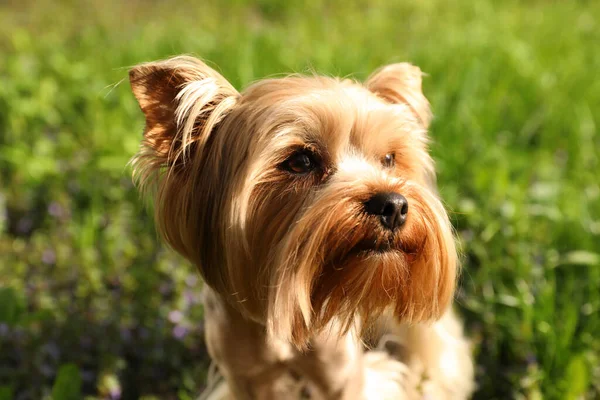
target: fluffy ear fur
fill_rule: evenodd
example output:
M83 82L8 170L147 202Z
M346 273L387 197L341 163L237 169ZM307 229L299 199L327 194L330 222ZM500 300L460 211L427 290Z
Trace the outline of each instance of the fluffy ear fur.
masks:
M424 127L428 127L432 117L429 104L422 91L422 76L423 74L419 68L408 63L399 63L386 66L374 72L368 79L365 84L368 89L375 93L388 102L396 104L403 103L407 104L417 116Z
M198 256L198 223L200 219L198 203L195 197L199 192L197 188L205 159L209 152L209 138L217 132L222 121L237 105L239 94L221 75L195 58L183 56L162 61L142 64L132 69L129 75L133 92L146 118L144 137L140 150L132 161L134 177L140 189L151 197L155 204L154 211L158 230L168 244L199 267L200 263Z
M143 183L155 172L159 172L164 167L172 168L185 162L187 154L193 146L195 151L200 150L216 126L235 104L239 94L222 76L199 60L189 56L180 56L166 60L142 64L133 68L129 74L132 90L146 118L146 124L142 149L134 161L137 176Z

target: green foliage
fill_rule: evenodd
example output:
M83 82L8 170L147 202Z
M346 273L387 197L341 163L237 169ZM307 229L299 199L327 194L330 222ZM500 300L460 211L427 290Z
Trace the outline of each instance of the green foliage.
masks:
M0 400L11 400L13 397L12 388L9 386L0 386Z
M569 363L566 370L565 383L568 383L565 388L566 392L565 399L572 400L578 399L585 395L586 390L589 385L588 379L589 381L588 365L583 357L579 355L575 355Z
M22 311L22 306L19 298L17 293L15 289L11 287L0 287L0 323L4 324L7 326L14 326L18 322L20 315Z
M186 398L195 394L206 376L207 356L202 340L202 313L198 297L201 284L190 266L161 245L150 218L131 183L127 162L137 149L144 121L126 82L127 66L180 53L193 53L215 64L239 89L258 78L280 73L310 71L363 78L382 64L408 59L429 73L423 84L436 116L431 132L441 194L450 210L464 252L464 270L457 302L473 341L478 364L478 399L593 398L600 396L600 165L600 81L595 76L600 67L600 3L581 1L393 1L385 0L284 2L272 0L150 2L84 1L80 2L47 0L0 6L0 316L0 398L10 391L22 398L61 397L54 391L81 376L81 393L98 398Z
M73 364L67 364L60 367L52 389L52 400L77 400L81 398L81 389L82 381L80 372L77 366Z

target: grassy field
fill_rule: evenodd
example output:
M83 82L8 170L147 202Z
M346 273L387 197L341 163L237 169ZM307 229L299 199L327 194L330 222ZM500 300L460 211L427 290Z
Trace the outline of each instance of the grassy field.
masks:
M191 399L203 385L208 361L202 338L202 310L197 296L202 284L185 262L160 245L151 220L133 188L127 163L140 141L144 121L126 81L127 66L180 53L193 53L215 64L238 88L267 75L314 70L332 75L353 75L361 80L381 64L406 60L417 64L429 74L423 85L437 116L431 130L441 192L452 213L464 254L464 270L457 302L475 346L479 399L600 399L600 161L600 3L591 1L373 1L311 0L306 3L262 0L176 2L79 1L1 3L0 8L0 399L138 398Z

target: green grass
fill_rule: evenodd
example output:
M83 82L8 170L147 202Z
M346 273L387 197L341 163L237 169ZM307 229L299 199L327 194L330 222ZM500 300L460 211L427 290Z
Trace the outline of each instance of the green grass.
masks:
M193 53L212 63L239 88L266 75L308 70L363 78L381 64L406 60L414 62L429 74L423 85L437 115L431 130L439 173L440 190L451 211L464 253L464 272L457 300L476 350L478 389L476 399L575 399L600 397L600 78L600 3L589 1L384 1L309 1L304 4L271 0L218 2L191 1L174 4L136 1L125 5L114 1L38 2L0 6L0 322L0 398L79 397L81 392L94 398L154 396L158 398L191 399L203 382L208 359L202 341L202 313L197 294L201 285L190 266L159 244L151 219L131 184L127 163L141 139L143 120L125 79L128 66L181 53Z

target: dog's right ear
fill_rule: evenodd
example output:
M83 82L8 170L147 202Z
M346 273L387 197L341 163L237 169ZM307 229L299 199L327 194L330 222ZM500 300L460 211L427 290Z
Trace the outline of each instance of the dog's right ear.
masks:
M367 80L365 84L367 88L388 102L394 104L404 103L408 105L419 119L425 129L429 126L432 117L429 103L422 91L422 76L423 74L419 68L408 63L398 63L385 66L374 72Z
M136 161L143 161L145 170L157 170L163 167L172 167L179 163L183 163L191 146L202 147L214 129L235 105L240 94L218 73L196 58L185 56L180 56L166 60L142 64L133 68L129 73L132 90L146 119L143 147Z

